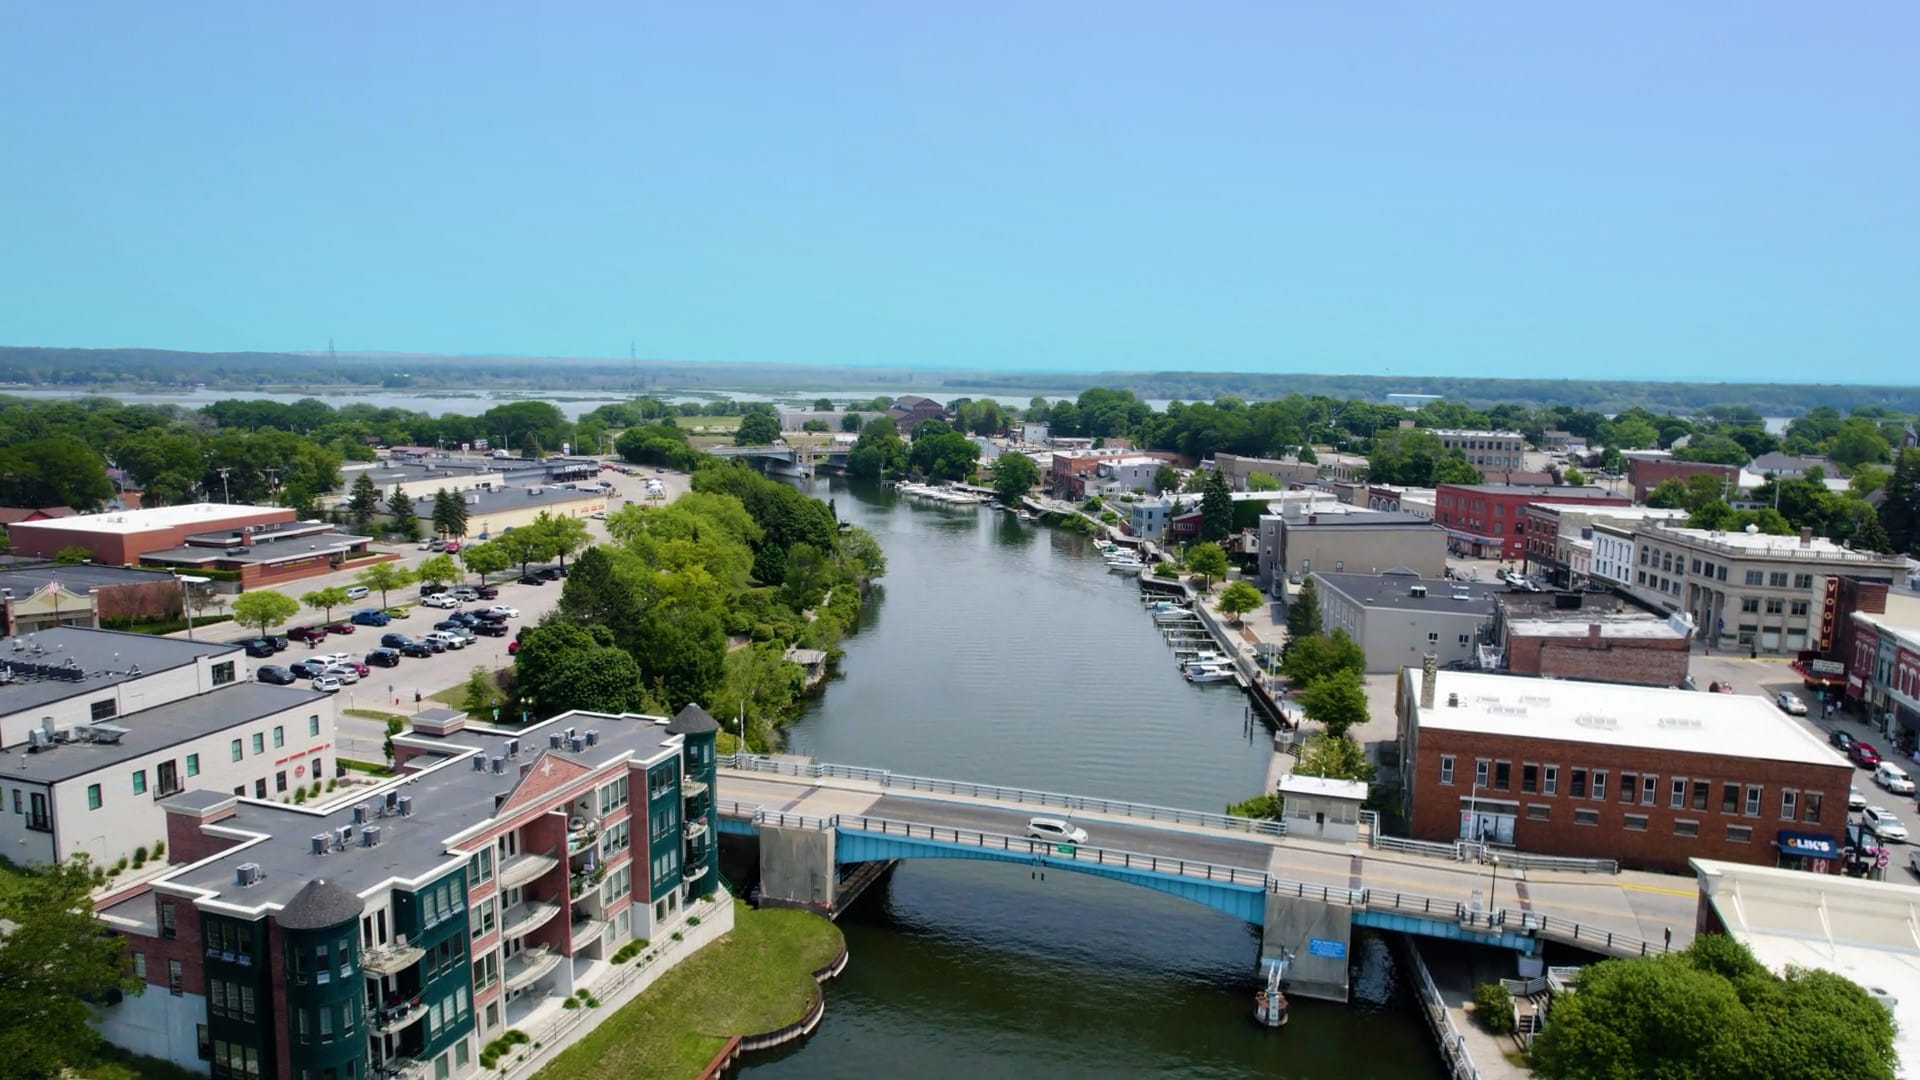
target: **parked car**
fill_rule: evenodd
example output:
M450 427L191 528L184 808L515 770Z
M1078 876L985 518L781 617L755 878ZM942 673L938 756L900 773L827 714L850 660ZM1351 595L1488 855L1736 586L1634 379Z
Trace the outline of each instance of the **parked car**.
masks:
M287 666L296 677L309 679L314 678L324 673L327 663L316 659L302 659Z
M444 551L449 554L457 554L461 549L461 542L457 540L449 540L445 546Z
M566 576L566 571L562 568L556 566L544 568L537 572L536 576L543 581L554 581L562 579Z
M368 587L360 585L349 586L346 590L346 594L349 600L356 600L367 597L371 591Z
M392 618L384 612L376 609L364 609L354 613L349 619L354 624L378 627L388 625Z
M1835 729L1829 733L1829 741L1831 745L1839 749L1844 753L1850 751L1855 740L1850 734L1842 730Z
M476 620L474 624L466 628L472 633L479 635L498 637L507 635L508 631L504 621L496 621Z
M255 669L255 677L257 681L275 685L287 685L296 682L296 676L286 667L275 665L263 665Z
M1034 817L1028 822L1027 836L1032 839L1076 845L1085 845L1088 841L1088 836L1084 829L1074 826L1070 822L1063 819L1047 817Z
M1864 741L1855 740L1849 751L1850 758L1858 765L1865 768L1869 768L1879 765L1881 757L1873 745Z
M390 632L382 636L380 640L380 646L391 648L399 648L411 642L412 638L407 634L396 632Z
M518 579L517 584L535 586L540 586L546 583L545 579L533 574L529 574Z
M1895 764L1883 760L1875 769L1873 776L1875 782L1884 789L1893 793L1910 795L1915 793L1915 784L1905 771Z
M362 661L343 654L337 654L331 666L338 667L343 667L353 670L358 677L365 678L370 674L370 667Z
M1870 806L1861 811L1864 826L1879 839L1890 842L1906 842L1909 835L1904 824L1890 811L1882 807Z
M484 585L475 589L476 597L477 600L488 600L497 599L499 595L499 588L489 585Z
M312 683L312 689L328 692L337 692L343 688L343 682L338 676L323 674L315 678Z
M263 638L252 638L236 642L242 646L245 655L255 658L271 658L276 652L270 640Z
M348 635L355 632L355 625L349 621L340 621L325 625L326 631L331 635Z
M430 550L437 552L444 552L447 548L448 542L441 538L434 538L429 543Z
M514 655L520 650L521 642L517 639L508 643L507 651L509 655Z
M470 586L460 586L451 590L451 595L457 600L463 602L473 602L479 599L477 590Z
M446 620L466 627L471 628L484 620L472 610L454 610L449 613Z
M1867 804L1867 799L1864 793L1856 787L1850 787L1848 799L1848 807L1850 811L1858 811L1864 809Z
M482 617L520 618L520 613L517 608L507 605L494 605L481 612Z
M273 634L268 634L265 639L269 641L276 652L286 650L289 646L289 638L284 634L277 635Z
M431 646L426 643L409 639L403 644L398 647L398 651L404 656L423 658L431 657L435 651Z
M372 650L365 655L365 661L369 666L385 667L389 668L398 666L401 659L400 653L396 649L381 647Z
M442 609L450 609L458 607L461 602L445 591L424 597L421 602L423 606Z
M291 640L310 644L314 644L326 639L327 633L323 626L303 626L293 628L288 631L286 636Z
M1806 715L1808 711L1804 702L1791 692L1781 691L1776 696L1776 703L1782 710L1791 715L1800 716Z
M355 666L344 664L331 664L325 670L321 678L334 678L338 680L344 685L351 685L359 682L360 676Z
M423 551L431 550L432 541L428 539L424 539L418 542L417 549Z
M424 598L439 595L449 591L449 586L444 583L436 582L422 584L419 589L419 595Z
M446 650L457 650L465 647L468 639L460 635L446 631L434 631L425 635L425 640L431 645L442 647Z

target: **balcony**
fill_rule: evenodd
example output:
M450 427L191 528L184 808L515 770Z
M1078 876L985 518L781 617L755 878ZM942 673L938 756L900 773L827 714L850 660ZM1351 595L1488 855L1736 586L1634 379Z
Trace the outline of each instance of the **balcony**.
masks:
M685 839L691 843L696 843L704 839L708 835L709 827L703 819L693 819L685 822L684 831Z
M577 914L571 925L571 938L575 952L597 943L608 926L606 920L590 917L583 917Z
M500 889L510 889L524 886L549 872L559 864L557 848L540 853L522 853L507 860L502 864L498 874L498 884Z
M502 921L502 932L504 940L521 937L543 926L560 912L560 905L552 901L526 901L508 908L504 911Z
M543 945L521 951L508 958L503 967L503 985L507 991L516 991L526 988L553 970L563 957L550 947Z
M568 852L570 856L580 853L597 844L601 831L601 825L597 819L575 819L568 827Z
M697 883L705 874L705 863L685 865L682 871L683 883L690 885Z
M684 799L692 800L704 796L709 789L705 782L690 777L683 780L681 787Z
M606 876L606 866L602 866L592 871L573 874L570 880L570 896L575 899L579 899L591 889L597 887Z
M420 1021L427 1014L427 1008L419 998L406 1001L398 1001L386 1007L373 1011L370 1019L375 1030L384 1035L395 1034Z
M371 1075L382 1080L422 1080L430 1074L426 1063L407 1057L393 1057L372 1065Z
M371 948L362 953L361 966L368 972L382 976L396 974L416 964L424 955L424 949L396 942L391 944Z

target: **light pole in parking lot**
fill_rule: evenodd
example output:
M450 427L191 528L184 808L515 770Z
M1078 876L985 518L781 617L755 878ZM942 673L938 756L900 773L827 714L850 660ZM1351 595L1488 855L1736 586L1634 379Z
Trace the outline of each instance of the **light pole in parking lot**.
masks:
M181 583L181 590L183 610L186 620L186 630L189 641L194 639L192 604L190 593L191 588L209 584L211 579L203 576L185 575L176 575L176 579Z

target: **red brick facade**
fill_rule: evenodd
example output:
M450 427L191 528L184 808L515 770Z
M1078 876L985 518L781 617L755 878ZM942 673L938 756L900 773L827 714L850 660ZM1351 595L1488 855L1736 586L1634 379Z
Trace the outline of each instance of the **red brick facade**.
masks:
M1616 859L1626 866L1684 873L1691 857L1764 865L1777 863L1776 839L1782 829L1843 838L1853 770L1836 756L1831 765L1783 762L1549 739L1518 738L1422 727L1407 779L1412 836L1442 842L1460 838L1465 814L1512 814L1512 846L1531 853ZM1791 820L1781 817L1786 792L1794 794ZM1675 779L1686 781L1678 809L1673 804ZM1477 767L1487 762L1487 784L1476 789ZM1629 782L1631 802L1621 801ZM1757 812L1747 814L1751 795ZM1507 765L1502 788L1500 763Z
M1630 500L1594 488L1443 484L1436 487L1434 522L1448 532L1450 550L1474 556L1518 560L1525 554L1527 537L1523 509L1529 503L1624 506L1630 505Z
M1693 475L1713 475L1737 484L1739 467L1731 465L1658 459L1648 460L1633 458L1628 461L1627 475L1636 501L1643 501L1651 491L1664 481L1670 479L1684 480Z
M1506 641L1507 668L1514 674L1663 687L1680 687L1689 671L1690 656L1689 641L1686 637L1604 637L1598 624L1590 624L1584 636L1525 636L1510 632Z
M128 515L127 531L103 531L92 528L62 527L63 520L27 523L9 530L14 554L51 559L66 547L80 547L93 551L93 562L109 565L133 565L148 553L184 545L189 535L213 531L237 530L243 526L290 522L297 519L294 511L286 508L258 507L256 511L213 520L187 518L174 525L155 527L143 525L138 515ZM89 524L99 521L90 517Z

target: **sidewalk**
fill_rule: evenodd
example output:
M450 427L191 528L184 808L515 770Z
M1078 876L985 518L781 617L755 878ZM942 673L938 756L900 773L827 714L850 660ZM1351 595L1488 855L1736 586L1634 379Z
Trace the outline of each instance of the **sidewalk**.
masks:
M1482 1080L1525 1080L1533 1073L1509 1059L1508 1054L1519 1055L1519 1044L1513 1036L1493 1035L1477 1022L1470 1007L1475 989L1480 984L1518 976L1511 955L1495 955L1489 950L1457 947L1454 943L1420 938L1412 943L1423 960L1472 1061Z

